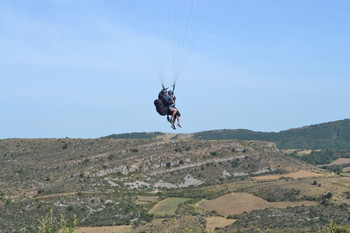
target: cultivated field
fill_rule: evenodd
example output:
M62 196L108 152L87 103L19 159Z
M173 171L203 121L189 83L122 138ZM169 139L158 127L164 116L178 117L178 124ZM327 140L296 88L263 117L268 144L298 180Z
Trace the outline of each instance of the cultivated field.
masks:
M338 165L349 164L350 162L350 158L340 158L336 160L329 164L330 165Z
M323 174L313 172L304 170L299 170L301 171L286 174L282 175L273 175L254 177L251 179L256 180L276 180L282 177L298 179L299 178L317 177L324 176Z
M213 200L203 200L196 205L201 208L205 209L209 211L215 211L223 216L241 214L245 212L262 209L269 208L283 208L299 206L314 206L319 204L313 201L291 202L269 202L263 199L247 193L231 193L233 194L228 194Z
M237 220L232 219L228 219L223 217L208 217L204 219L208 222L206 222L206 229L211 230L213 230L218 227L219 228L223 228L235 222Z
M149 212L151 214L153 214L157 216L163 216L174 215L177 208L179 204L183 203L189 199L183 198L169 198L160 202L152 208Z

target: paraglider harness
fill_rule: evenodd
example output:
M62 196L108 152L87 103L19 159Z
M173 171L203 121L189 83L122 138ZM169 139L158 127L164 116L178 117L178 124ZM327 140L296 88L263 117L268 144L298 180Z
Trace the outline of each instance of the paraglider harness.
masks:
M163 102L160 98L160 96L157 97L159 98L154 101L155 108L156 106L156 111L162 116L168 115L169 110L168 106L166 107ZM165 88L165 87L162 83L163 90L167 90L170 88ZM172 85L172 89L174 92L175 88L175 84Z

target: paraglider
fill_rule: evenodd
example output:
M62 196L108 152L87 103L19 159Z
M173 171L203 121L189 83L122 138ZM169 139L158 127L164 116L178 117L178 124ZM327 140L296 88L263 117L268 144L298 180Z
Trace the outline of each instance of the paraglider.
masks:
M181 115L179 111L175 106L176 96L175 98L174 91L172 90L167 91L167 89L163 87L158 96L158 99L155 100L154 103L156 110L160 115L164 116L166 115L168 121L173 129L176 130L175 123L176 119L177 121L177 126L181 128L182 128L180 124L181 119Z
M213 0L133 0L129 2L135 10L133 18L136 28L140 35L140 41L148 55L150 61L153 65L154 69L160 80L163 88L154 104L158 113L163 116L167 116L172 128L176 129L174 124L177 119L177 126L181 128L180 119L181 121L181 115L179 111L175 106L175 102L174 89L181 74L191 51L198 36L199 32ZM164 85L165 81L172 78L172 90L167 90Z

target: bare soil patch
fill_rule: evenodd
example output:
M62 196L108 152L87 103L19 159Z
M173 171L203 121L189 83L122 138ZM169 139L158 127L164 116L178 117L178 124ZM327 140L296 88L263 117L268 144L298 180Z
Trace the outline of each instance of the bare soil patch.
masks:
M237 221L234 219L229 219L222 217L208 217L206 218L205 218L207 222L206 224L206 228L209 230L213 230L217 227L219 228L223 228Z
M301 171L286 174L282 175L272 175L264 176L254 177L251 179L256 180L276 180L282 177L291 178L298 179L296 178L301 178L316 177L325 176L322 174L313 172L304 170L299 170Z
M246 211L250 211L268 208L284 208L304 205L307 206L314 206L319 204L311 201L295 202L269 202L263 199L247 193L231 193L233 194L228 194L213 200L203 200L196 205L209 211L215 211L223 216L241 214Z
M350 158L340 158L336 160L329 164L330 165L336 165L349 164L350 162Z

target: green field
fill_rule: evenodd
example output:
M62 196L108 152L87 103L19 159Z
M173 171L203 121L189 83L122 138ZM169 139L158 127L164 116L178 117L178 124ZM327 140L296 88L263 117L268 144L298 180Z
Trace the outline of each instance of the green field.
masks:
M169 198L160 202L152 208L149 212L151 214L153 214L157 216L166 216L175 214L175 212L179 204L183 203L190 199L182 198Z

